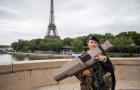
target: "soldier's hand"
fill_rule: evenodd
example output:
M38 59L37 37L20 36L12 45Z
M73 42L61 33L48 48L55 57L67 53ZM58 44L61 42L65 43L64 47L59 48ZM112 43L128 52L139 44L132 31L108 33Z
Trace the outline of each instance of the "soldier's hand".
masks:
M89 76L91 75L91 72L89 70L85 70L84 72L83 70L83 74Z
M103 61L107 59L107 57L105 56L99 56L98 59L99 61Z

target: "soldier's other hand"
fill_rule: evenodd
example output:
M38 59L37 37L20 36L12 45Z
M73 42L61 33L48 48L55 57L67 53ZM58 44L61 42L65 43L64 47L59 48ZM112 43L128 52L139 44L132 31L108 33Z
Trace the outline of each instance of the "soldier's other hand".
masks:
M107 59L107 57L105 56L99 56L98 59L99 61L103 61Z
M83 74L89 76L90 76L91 72L89 70L85 70L84 72L83 70Z

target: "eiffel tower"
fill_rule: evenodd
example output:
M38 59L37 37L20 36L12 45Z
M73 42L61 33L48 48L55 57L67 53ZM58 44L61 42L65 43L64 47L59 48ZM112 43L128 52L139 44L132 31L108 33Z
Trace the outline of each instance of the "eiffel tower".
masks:
M50 17L49 21L48 30L46 34L45 39L60 39L60 37L58 35L55 24L54 15L54 9L53 0L51 0L50 13Z

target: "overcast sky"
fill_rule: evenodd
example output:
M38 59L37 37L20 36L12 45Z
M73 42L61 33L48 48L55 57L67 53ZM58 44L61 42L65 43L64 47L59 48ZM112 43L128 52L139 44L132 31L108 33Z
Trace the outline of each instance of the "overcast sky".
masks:
M59 36L63 39L63 38L70 37L72 38L80 36L87 35L91 33L96 33L101 34L108 33L117 34L121 32L131 31L135 31L140 32L140 0L54 0L54 8L55 22ZM50 0L0 0L0 45L3 45L10 44L15 41L19 39L29 40L39 38L44 38L48 28L50 13Z

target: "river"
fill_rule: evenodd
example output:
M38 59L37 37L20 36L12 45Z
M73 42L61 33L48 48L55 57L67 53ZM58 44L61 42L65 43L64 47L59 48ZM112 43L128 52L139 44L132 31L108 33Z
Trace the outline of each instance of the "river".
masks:
M33 59L28 56L15 55L5 54L0 54L0 62L5 62L18 61L23 61L36 60L34 59ZM40 59L38 58L36 57L36 59ZM34 58L35 58L35 57L34 56Z
M66 57L60 56L58 57L54 56L56 57L51 56L51 57L46 56L48 57L44 56L40 56L36 55L38 56L33 55L35 56L23 55L19 55L5 54L0 54L0 64L1 62L5 62L18 61L25 61L38 60L43 60L43 59L47 60L54 59L59 59L70 58L72 57Z

